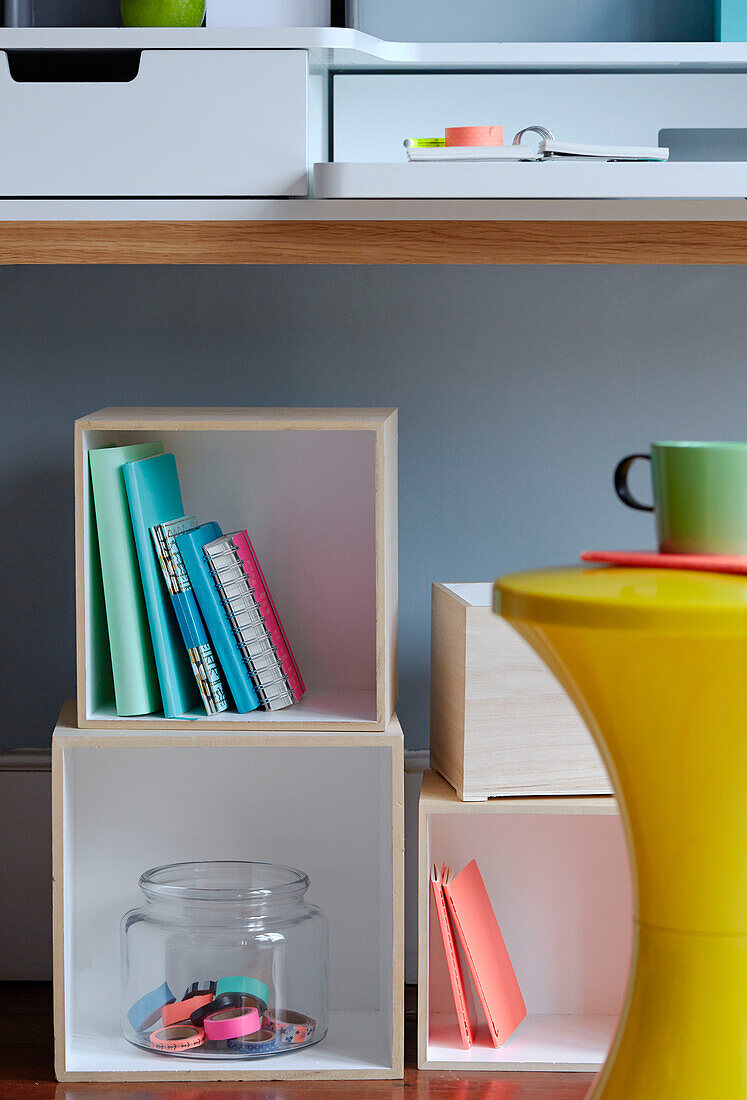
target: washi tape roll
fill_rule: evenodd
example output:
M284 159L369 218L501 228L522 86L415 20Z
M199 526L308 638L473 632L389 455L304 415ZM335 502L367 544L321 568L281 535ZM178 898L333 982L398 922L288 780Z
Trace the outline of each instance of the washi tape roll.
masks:
M286 1010L282 1011L265 1012L262 1022L262 1027L278 1035L281 1045L296 1045L309 1041L314 1035L316 1024L312 1018L301 1013Z
M228 1048L237 1053L252 1055L270 1054L276 1052L280 1045L280 1039L278 1035L266 1029L262 1029L251 1035L247 1035L228 1039L227 1044Z
M256 1008L260 1017L267 1008L266 1003L250 994L230 993L224 993L214 999L207 1005L195 1010L190 1017L191 1023L197 1026L202 1026L206 1017L218 1011L228 1008L241 1008L247 1011L252 1008Z
M225 993L239 993L250 994L264 1001L266 1007L269 1003L269 987L263 982L254 978L243 976L227 976L219 979L216 984L216 996Z
M470 126L468 127L446 127L445 132L446 147L489 146L503 146L503 126Z
M159 1020L164 1006L175 1002L175 998L165 980L163 985L157 989L149 992L144 995L133 1004L128 1011L127 1016L129 1022L135 1032L143 1032L154 1026Z
M204 1024L205 1035L210 1040L218 1041L250 1035L260 1030L260 1017L256 1007L246 1010L242 1008L230 1008L210 1014L205 1017Z
M214 996L216 992L216 982L213 980L203 980L193 982L186 990L182 999L187 1000L192 997L210 994Z
M205 1041L205 1034L203 1029L195 1027L190 1024L179 1024L162 1028L152 1033L150 1037L151 1046L157 1050L176 1053L196 1048L202 1046Z
M163 1007L161 1011L161 1019L165 1027L182 1022L190 1021L192 1013L203 1007L212 1006L213 998L211 993L193 996L180 1002L174 1002Z

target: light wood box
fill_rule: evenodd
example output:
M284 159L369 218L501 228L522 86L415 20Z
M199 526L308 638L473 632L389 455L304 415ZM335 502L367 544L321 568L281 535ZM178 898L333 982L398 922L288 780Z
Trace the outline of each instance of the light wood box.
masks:
M60 1081L125 1080L254 1080L302 1078L391 1079L403 1074L404 915L403 738L396 716L385 732L253 733L202 731L76 730L73 703L64 708L53 739L54 1020L56 1073ZM324 909L330 923L330 1016L328 1036L320 1043L286 1057L208 1064L161 1057L129 1044L121 1035L119 922L124 912L144 901L137 884L140 874L154 865L205 859L261 860L300 867L312 878L309 900ZM272 820L272 829L261 830L261 821Z
M201 522L216 520L225 532L248 528L308 688L299 703L280 711L240 714L230 711L196 720L200 727L237 730L385 730L393 714L397 691L397 413L396 409L194 408L107 408L75 422L78 723L81 728L191 729L195 722L156 715L119 719L114 704L106 623L94 615L94 586L101 587L87 453L91 448L159 439L176 457L185 509Z
M434 584L432 586L431 699L431 765L454 786L461 800L484 800L490 796L612 794L611 783L593 739L564 689L521 636L492 610L493 586L488 583Z
M614 797L502 798L480 803L463 803L441 776L425 772L419 804L419 950L418 1061L421 1070L510 1070L595 1071L603 1064L619 1018L627 983L632 939L632 893L628 858L621 822ZM478 1027L475 1044L466 1052L462 1047L439 927L429 881L431 865L450 865L456 874L476 858L527 1005L527 1017L502 1047L494 1049L473 989ZM474 989L465 963L464 972L467 986Z

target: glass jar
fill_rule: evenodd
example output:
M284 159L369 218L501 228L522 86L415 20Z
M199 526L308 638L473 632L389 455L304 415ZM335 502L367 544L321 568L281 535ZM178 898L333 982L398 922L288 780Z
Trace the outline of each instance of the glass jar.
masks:
M250 862L194 862L149 869L139 880L146 904L125 914L121 923L122 977L122 1026L125 1039L155 1053L202 1059L243 1059L291 1052L323 1040L327 1030L328 927L324 913L304 900L310 881L305 873L286 867Z

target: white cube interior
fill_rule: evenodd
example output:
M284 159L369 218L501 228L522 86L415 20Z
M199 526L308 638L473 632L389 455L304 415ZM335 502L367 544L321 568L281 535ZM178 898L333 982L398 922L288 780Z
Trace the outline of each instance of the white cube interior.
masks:
M132 747L132 743L105 746L63 748L63 867L65 1030L65 1070L71 1074L147 1072L171 1077L200 1068L280 1075L305 1071L383 1071L392 1067L393 941L392 745L316 747ZM310 901L324 909L330 924L330 1026L324 1042L278 1059L241 1063L216 1061L203 1068L185 1059L164 1058L130 1045L121 1035L119 1021L120 979L119 918L142 901L137 878L148 868L173 861L214 860L263 860L298 867L311 876Z
M457 874L474 858L478 863L527 1006L527 1017L514 1035L498 1050L492 1046L476 996L477 1040L470 1051L462 1050L437 917L429 898L428 1063L459 1062L476 1067L488 1064L509 1068L594 1069L603 1063L621 1010L631 958L632 908L629 865L621 821L616 815L524 812L519 808L514 813L430 814L428 833L429 864L450 865ZM466 986L473 987L465 966Z
M159 440L176 456L185 511L203 522L216 520L224 532L248 529L307 686L307 694L292 709L260 713L263 723L292 719L299 723L376 722L375 432L369 431L227 431L223 430L135 431L91 430L83 432L84 455L93 447ZM95 527L86 462L84 488L87 718L93 721L117 718L110 680L109 650L105 624L94 615L97 577L90 564ZM250 721L252 716L230 712L214 716L216 721Z

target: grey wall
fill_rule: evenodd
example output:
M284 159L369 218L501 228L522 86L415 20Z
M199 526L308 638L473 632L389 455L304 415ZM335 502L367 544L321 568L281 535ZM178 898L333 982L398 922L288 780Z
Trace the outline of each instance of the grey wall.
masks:
M396 405L400 407L401 715L410 748L427 744L430 582L492 579L506 570L574 560L582 548L653 546L652 518L626 509L613 498L610 473L617 458L660 438L746 439L747 270L740 268L325 268L0 268L0 354L2 393L0 448L2 700L1 745L46 745L61 701L74 695L73 476L72 421L104 405Z
M564 0L467 0L457 4L452 0L355 0L358 4L360 28L382 38L410 41L570 41L678 41L712 39L714 26L714 0Z

